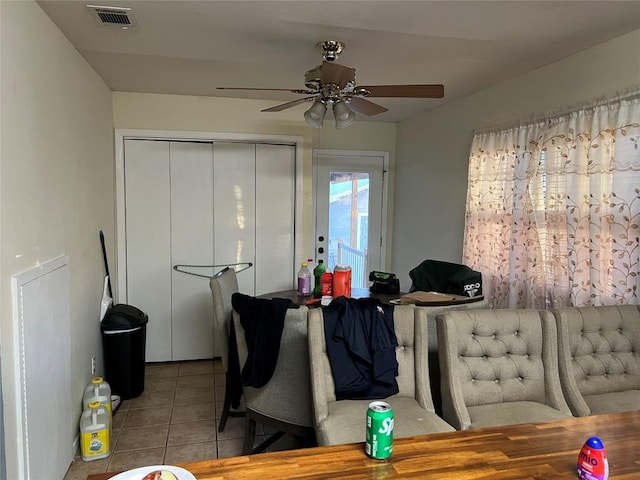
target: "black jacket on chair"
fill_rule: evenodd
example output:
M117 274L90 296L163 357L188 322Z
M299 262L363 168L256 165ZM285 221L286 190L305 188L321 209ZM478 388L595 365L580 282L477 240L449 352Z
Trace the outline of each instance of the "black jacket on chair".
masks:
M331 302L329 306L323 308L324 328L327 351L334 379L337 400L348 399L372 399L385 398L399 392L396 377L398 373L398 364L395 354L395 349L398 344L393 323L393 306L380 304L377 299L352 299L340 297Z
M248 354L245 364L242 368L242 380L244 385L259 388L264 386L271 378L276 367L287 308L292 304L291 300L275 298L271 300L258 298L235 292L232 297L232 307L240 315L240 322L244 330Z

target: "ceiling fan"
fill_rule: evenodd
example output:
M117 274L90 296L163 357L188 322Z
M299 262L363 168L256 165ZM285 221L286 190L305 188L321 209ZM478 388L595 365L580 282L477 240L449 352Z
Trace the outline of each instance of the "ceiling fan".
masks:
M443 98L444 86L440 84L357 86L355 80L355 68L347 67L334 62L343 51L345 46L341 41L330 40L317 43L316 48L323 54L323 63L305 72L305 89L256 88L234 87L219 87L217 89L238 90L285 91L305 95L305 97L262 110L262 112L278 112L306 102L314 102L310 109L305 112L305 120L310 126L318 128L322 126L327 107L332 107L336 123L336 128L345 128L352 124L355 119L354 111L370 116L386 112L388 109L366 99L365 97L441 98Z

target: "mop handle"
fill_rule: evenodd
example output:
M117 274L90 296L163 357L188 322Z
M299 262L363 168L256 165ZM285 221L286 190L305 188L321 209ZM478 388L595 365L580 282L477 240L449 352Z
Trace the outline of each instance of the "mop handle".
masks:
M99 234L101 243L104 263L105 267L105 271L108 278L108 287L109 295L112 299L113 297L111 284L107 257L104 235L102 230L100 230Z

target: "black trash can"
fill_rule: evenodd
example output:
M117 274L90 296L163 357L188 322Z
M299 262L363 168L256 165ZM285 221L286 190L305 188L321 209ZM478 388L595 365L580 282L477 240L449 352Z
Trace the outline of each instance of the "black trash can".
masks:
M110 384L112 393L118 395L124 400L134 398L140 395L144 390L145 355L147 315L136 307L124 304L116 304L107 311L101 323L101 327L106 381Z

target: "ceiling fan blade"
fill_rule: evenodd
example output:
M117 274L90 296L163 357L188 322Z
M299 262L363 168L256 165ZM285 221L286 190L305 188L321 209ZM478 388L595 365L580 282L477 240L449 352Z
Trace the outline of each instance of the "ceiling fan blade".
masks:
M359 113L366 115L371 116L383 113L389 110L388 109L370 101L362 98L352 96L348 104L351 109Z
M331 62L323 61L321 69L321 77L320 81L322 85L333 84L338 85L342 90L348 82L355 82L355 69Z
M294 89L290 89L282 88L284 89L276 88L262 88L240 87L216 87L217 89L226 90L240 90L247 91L245 90L268 91L284 91L301 94L305 94L309 95L319 93L313 90Z
M435 84L431 85L390 85L368 86L358 86L358 89L365 89L371 92L369 97L397 97L420 98L442 98L444 95L444 86L440 84Z
M316 97L307 97L299 99L293 101L278 105L265 109L261 110L261 112L278 112L295 106L311 100Z

